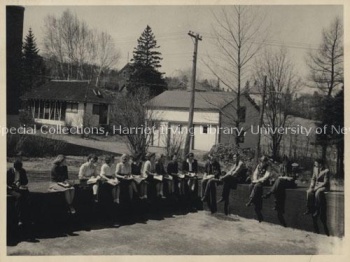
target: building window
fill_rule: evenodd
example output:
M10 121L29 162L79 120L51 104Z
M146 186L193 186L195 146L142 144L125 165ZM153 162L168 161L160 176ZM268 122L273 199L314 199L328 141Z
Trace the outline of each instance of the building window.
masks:
M202 132L203 134L207 134L208 132L208 126L206 125L207 126L202 126Z
M78 111L78 103L67 103L66 106L66 112L71 113L77 113Z
M93 115L99 115L100 113L100 105L98 105L94 104L93 106L93 110L92 111Z
M239 112L238 110L239 122L244 123L246 118L246 107L240 107Z

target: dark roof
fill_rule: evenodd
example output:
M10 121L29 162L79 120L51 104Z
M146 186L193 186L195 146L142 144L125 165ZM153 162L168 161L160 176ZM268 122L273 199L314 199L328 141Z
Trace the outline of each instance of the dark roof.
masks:
M191 95L191 91L181 90L177 90L173 91L166 91L155 97L146 103L146 106L157 108L171 108L188 109L190 104ZM221 92L196 92L195 97L195 109L206 109L213 110L222 108L231 102L235 99L235 95L233 93Z
M113 96L108 92L104 90L96 88L87 81L51 81L43 85L28 92L21 97L22 100L36 99L39 100L47 100L79 102L106 103L113 103Z
M190 102L191 96L191 92L186 90L175 90L173 91L166 91L155 97L146 103L146 106L154 108L166 108L185 109L189 109ZM236 93L230 92L196 92L195 97L195 104L194 108L201 110L218 110L223 108L230 103L236 98ZM255 102L247 93L241 95L246 97L251 104L259 111L259 107Z

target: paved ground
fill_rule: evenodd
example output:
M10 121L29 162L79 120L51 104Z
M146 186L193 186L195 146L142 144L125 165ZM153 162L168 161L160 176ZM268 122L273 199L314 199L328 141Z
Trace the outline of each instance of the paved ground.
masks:
M137 223L116 228L105 228L87 231L79 231L72 235L53 238L41 238L38 243L22 242L7 249L8 255L258 255L262 254L271 255L289 255L302 254L306 255L317 254L339 254L343 241L335 237L328 237L307 232L283 227L267 223L259 223L255 220L241 218L236 216L227 218L221 215L212 216L206 211L166 217L162 220L149 220L145 223Z

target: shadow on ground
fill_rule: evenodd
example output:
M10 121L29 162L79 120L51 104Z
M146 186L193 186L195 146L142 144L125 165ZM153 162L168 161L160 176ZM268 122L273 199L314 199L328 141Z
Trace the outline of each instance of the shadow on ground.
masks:
M7 246L15 246L23 241L32 242L38 242L42 239L54 238L68 236L78 236L80 231L92 231L110 228L122 227L132 225L138 223L147 224L148 221L153 220L158 221L180 215L185 215L191 212L197 212L197 210L203 210L202 204L199 199L181 198L174 198L162 199L154 198L149 201L142 200L124 201L124 204L115 204L109 199L102 199L99 203L95 203L90 199L85 197L84 202L79 201L79 206L76 207L76 214L73 215L69 213L62 199L54 195L49 199L46 197L42 198L41 194L32 194L32 201L38 203L39 199L45 199L40 206L32 207L30 221L18 228L14 219L8 221L13 221L14 223L8 222L7 229Z

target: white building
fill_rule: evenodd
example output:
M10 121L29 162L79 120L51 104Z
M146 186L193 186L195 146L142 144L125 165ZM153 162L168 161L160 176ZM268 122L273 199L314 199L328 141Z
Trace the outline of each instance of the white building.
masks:
M195 99L193 125L190 149L209 151L214 144L221 143L235 143L236 135L234 128L234 120L236 116L235 104L236 96L233 92L196 92ZM184 147L185 136L187 132L187 125L189 117L189 109L191 92L187 91L166 91L151 100L145 105L148 107L148 118L155 127L155 131L152 137L152 146L166 147L168 143L181 143ZM250 134L250 125L256 125L259 120L259 109L251 98L245 94L241 96L241 126L246 130L246 134L239 137L242 148L255 148L257 137Z

